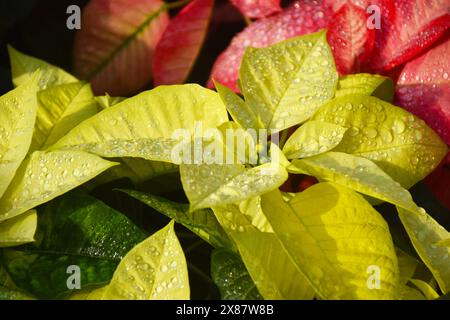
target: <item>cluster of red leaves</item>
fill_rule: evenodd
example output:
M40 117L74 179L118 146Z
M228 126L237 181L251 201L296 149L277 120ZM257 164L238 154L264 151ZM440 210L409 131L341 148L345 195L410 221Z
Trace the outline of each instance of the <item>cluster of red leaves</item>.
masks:
M264 47L292 37L314 32L324 28L328 29L327 37L334 55L337 68L340 74L367 72L389 75L396 81L396 103L420 117L450 145L450 30L450 0L298 0L282 10L280 0L229 0L245 16L256 20L234 37L229 46L217 59L211 72L209 86L213 87L212 78L238 92L237 82L240 65L246 46ZM148 14L163 6L162 0L91 0L83 12L82 29L77 35L75 46L75 68L79 76L91 80L95 92L101 94L105 92L115 95L126 95L138 91L153 77L154 85L184 83L197 57L205 38L213 7L213 0L194 0L185 6L171 21L163 10L149 24L145 24ZM450 157L426 180L437 196L450 208ZM126 46L121 46L125 39Z

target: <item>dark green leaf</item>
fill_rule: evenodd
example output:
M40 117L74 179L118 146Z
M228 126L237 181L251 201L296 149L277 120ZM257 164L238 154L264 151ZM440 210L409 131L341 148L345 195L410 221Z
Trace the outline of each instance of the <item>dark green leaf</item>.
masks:
M175 202L165 199L165 198L142 192L130 190L119 190L140 201L181 224L215 247L223 247L232 248L232 245L227 235L216 219L213 212L209 209L201 209L193 212L189 212L189 205Z
M67 286L67 280L71 273L67 273L67 268L72 265L80 266L81 289L108 283L122 257L138 243L145 239L146 235L126 217L98 200L87 195L71 193L45 206L39 213L38 229L35 243L2 251L4 262L14 282L20 287L42 298L55 298L71 291Z
M263 300L248 272L244 264L238 255L227 250L223 249L217 249L213 251L211 259L211 275L214 282L218 287L220 291L222 300Z

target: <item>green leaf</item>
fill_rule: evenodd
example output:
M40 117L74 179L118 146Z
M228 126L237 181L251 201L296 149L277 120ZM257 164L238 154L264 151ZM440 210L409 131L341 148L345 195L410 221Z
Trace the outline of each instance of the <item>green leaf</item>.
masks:
M368 159L340 152L328 152L323 154L303 159L293 160L291 168L292 171L300 170L299 172L313 176L321 180L333 182L352 189L375 198L392 203L408 210L417 210L418 208L408 191L395 181L374 163Z
M38 69L40 70L38 85L41 90L55 85L65 84L78 81L78 79L63 70L44 61L24 54L16 50L12 46L8 45L8 51L10 59L13 82L16 87L27 82L32 77L34 72Z
M112 300L119 300L123 299L136 300L186 300L190 298L190 293L187 266L184 254L174 231L174 223L172 220L168 225L145 240L132 249L123 259L117 268L110 283L106 288L101 299Z
M415 249L422 260L432 273L439 285L443 293L448 293L450 290L450 247L444 247L436 245L437 241L450 238L450 233L446 230L436 221L422 209L414 212L407 211L397 207L401 221L407 232Z
M37 83L39 72L35 72L24 84L0 97L0 192L0 198L11 182L17 170L27 153L31 143L36 115L37 105L36 99Z
M28 294L19 290L10 289L0 286L0 300L35 300L35 298Z
M72 192L50 203L39 211L38 230L36 234L37 241L30 245L4 250L4 261L14 281L21 287L42 298L51 298L60 297L73 291L67 287L67 280L71 274L67 272L67 268L72 265L80 266L81 288L86 289L108 283L121 259L132 248L147 236L125 216L92 197L78 193Z
M79 186L93 178L102 172L115 165L115 163L104 160L97 156L81 151L57 151L47 152L35 151L32 155L23 162L10 186L0 201L0 221L6 220L16 216L45 202L49 201L66 192Z
M265 214L282 244L298 268L307 278L321 299L391 299L396 298L399 292L399 272L397 259L387 223L382 218L363 197L347 188L328 183L319 183L298 194L287 203L283 201L281 193L277 191L262 196L262 207ZM377 275L375 270L379 270L380 287L372 287L371 276Z
M427 283L424 281L417 279L410 279L410 282L414 284L422 293L428 300L433 300L439 298L439 296L435 290Z
M193 164L189 165L181 164L180 170L183 187L191 205L191 210L193 211L198 209L239 202L262 194L278 188L288 177L287 171L280 165L271 163L267 163L262 165L248 169L243 164Z
M224 86L217 82L214 82L216 88L218 93L234 121L242 127L246 129L257 129L264 128L262 121L261 116L256 113L241 97L236 94L230 89L228 87Z
M343 138L344 133L348 130L338 125L323 122L313 121L308 121L295 131L286 142L283 148L284 153L288 159L302 158L311 156L326 152L336 147Z
M220 207L214 207L213 210L220 223L230 237L234 241L244 263L259 292L265 299L269 300L276 299L302 299L309 300L314 297L314 292L304 276L297 269L277 238L274 233L260 231L252 224L252 220L246 212L241 212L237 205L228 205Z
M419 264L419 262L399 249L397 249L397 255L400 274L400 283L406 285L407 282L413 277L416 270Z
M108 94L107 93L103 96L96 96L95 99L102 110L113 106L127 99L124 97L112 97Z
M346 75L340 78L338 83L338 87L335 96L338 97L346 95L359 94L368 95L372 95L381 99L388 102L392 102L394 97L394 85L392 79L380 75L374 74L370 74L363 73L359 74Z
M240 69L240 81L245 101L256 114L256 118L261 120L265 128L279 131L305 121L324 103L331 99L334 95L338 79L331 50L326 40L326 31L289 39L266 48L257 48L247 47Z
M420 291L416 289L405 285L400 290L400 296L399 300L416 300L414 301L421 300L426 300L426 299Z
M6 221L0 223L0 247L5 247L16 246L30 242L34 242L34 235L36 231L37 225L37 215L35 210L30 210L30 211Z
M103 111L78 125L51 148L51 150L64 148L79 149L107 157L137 157L149 160L172 162L172 150L180 143L179 138L173 136L180 132L182 138L189 138L196 131L201 134L208 129L217 127L228 120L226 109L217 93L194 84L161 86L128 99Z
M384 171L406 188L410 187L425 177L436 167L447 152L447 147L435 132L426 125L423 121L401 108L392 105L377 98L363 95L346 95L334 99L319 109L311 119L340 125L348 129L343 139L334 151L344 152L367 158L373 161Z
M216 249L212 252L211 259L211 275L214 282L220 290L222 300L262 300L262 297L258 291L242 261L238 255L232 252L222 249Z
M192 212L189 211L189 205L174 202L161 197L146 193L130 190L119 190L142 202L184 226L213 246L217 248L223 247L230 248L233 246L225 232L216 219L213 212L209 209L203 209Z
M61 138L74 127L84 120L96 114L99 109L95 100L89 84L85 84L81 82L74 82L74 83L55 86L41 91L37 93L38 103L37 118L31 147L31 151L45 149L53 144Z

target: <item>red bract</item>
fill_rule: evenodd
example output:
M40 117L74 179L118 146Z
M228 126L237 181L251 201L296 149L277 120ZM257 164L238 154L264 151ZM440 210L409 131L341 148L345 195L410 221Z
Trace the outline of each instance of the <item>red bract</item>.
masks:
M449 58L450 54L450 39L433 48L421 56L407 63L401 73L396 87L397 103L409 111L417 115L421 118L442 137L445 142L450 145L450 62Z
M328 40L333 52L337 68L340 74L346 74L359 71L360 64L366 60L370 54L374 43L374 30L367 27L367 15L364 9L355 5L349 0L334 14L328 27L329 31L327 35Z
M164 3L159 0L91 0L84 9L81 24L82 28L76 35L74 48L75 58L74 65L76 74L81 78L90 80L95 93L100 94L107 92L112 95L127 95L135 92L142 88L151 78L151 63L154 49L169 21L167 13L158 10Z
M242 14L250 18L261 18L281 11L280 0L229 0L233 5L237 7Z
M213 0L194 0L181 11L178 14L170 23L164 32L162 37L155 50L153 63L154 85L156 86L166 84L179 84L185 81L197 57L203 43L207 30L213 6Z
M368 65L369 70L381 72L389 70L401 64L418 55L435 42L450 26L450 16L448 12L450 8L450 2L447 0L380 0L375 4L379 6L381 15L381 29L375 30L375 47L371 58Z
M298 35L315 32L326 27L329 17L328 6L323 5L321 1L307 0L305 1L297 2L280 13L267 18L264 18L253 23L233 39L229 47L219 56L214 65L211 75L211 79L214 79L238 92L237 83L239 68L246 47L250 46L255 47L264 47ZM208 87L215 87L210 79Z
M445 165L443 164L427 177L425 181L440 202L446 207L450 210L450 152L446 159L443 163L448 163Z

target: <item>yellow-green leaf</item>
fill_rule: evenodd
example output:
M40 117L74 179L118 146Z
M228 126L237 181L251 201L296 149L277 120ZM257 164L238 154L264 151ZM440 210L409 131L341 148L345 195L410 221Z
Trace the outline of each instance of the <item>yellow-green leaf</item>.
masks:
M368 159L340 152L329 152L307 158L294 160L290 168L293 171L300 170L299 172L313 176L321 180L334 182L375 198L395 204L408 210L417 210L418 208L414 202L409 192L382 170L373 162Z
M387 223L362 196L344 187L328 183L319 183L298 194L287 203L283 201L281 193L277 191L262 196L262 208L274 231L300 271L306 276L318 295L324 299L395 299L399 292L399 273L397 259Z
M98 112L98 107L89 84L78 82L60 85L51 87L37 93L38 103L37 118L30 152L31 151L44 149L55 143L74 127L84 120L94 115Z
M217 93L194 84L161 86L133 97L104 110L98 114L86 120L72 130L52 147L51 150L66 148L83 150L106 157L138 157L158 161L173 162L172 151L180 142L180 137L174 137L174 134L179 133L183 139L197 131L201 134L208 129L217 127L228 120L226 109Z
M450 291L450 247L444 247L436 245L437 241L450 238L450 233L446 230L436 221L423 210L419 210L412 212L397 207L401 221L407 232L415 249L422 260L432 273L441 288L442 292L446 293Z
M106 109L121 102L127 98L123 97L112 97L108 94L107 93L103 96L96 96L95 98L101 109Z
M245 101L256 114L256 118L261 120L265 128L279 131L305 121L323 104L333 97L336 89L338 78L331 50L326 40L326 32L320 32L289 39L266 48L256 48L248 47L244 55L240 69L240 81Z
M316 121L308 121L295 131L289 138L283 148L284 153L288 159L302 158L311 156L326 152L336 147L342 139L347 129L337 125L329 123Z
M237 205L226 205L228 206L214 207L213 210L218 220L229 236L235 243L246 267L258 290L265 299L302 299L309 300L314 297L314 291L305 278L297 269L277 238L273 233L259 231L252 223L245 211L242 213Z
M23 162L10 186L0 200L0 221L9 219L50 200L84 183L93 178L102 172L115 165L113 162L106 161L99 157L91 154L80 151L58 151L48 152L36 151Z
M319 109L311 119L340 125L348 129L341 142L334 150L367 158L373 161L384 171L406 188L410 187L425 177L436 167L447 152L447 147L435 132L426 125L423 121L401 108L396 107L373 96L357 95L346 95L334 99Z
M429 284L422 280L418 279L410 279L410 282L414 284L422 293L428 300L433 300L439 298L439 296L438 294Z
M130 300L185 300L190 298L189 282L186 261L181 247L174 230L174 222L172 221L167 226L139 244L130 251L122 260L116 270L110 283L106 288L103 293L102 299L113 300L129 299Z
M214 82L216 87L217 91L234 121L244 128L247 129L251 128L256 129L264 128L264 126L261 119L261 115L257 114L241 97L236 94L228 87L224 86L217 82Z
M16 246L30 242L34 242L34 235L36 230L37 224L37 214L35 210L31 210L27 212L11 219L0 223L0 247L5 247Z
M11 65L13 82L16 87L28 81L29 79L38 68L42 72L40 72L38 84L40 89L44 89L56 85L74 82L78 81L78 79L60 68L50 64L44 61L22 53L8 45L8 49Z
M446 247L450 247L450 238L448 239L444 239L437 242L436 245Z
M390 78L375 74L370 74L363 73L359 74L346 75L340 78L338 83L338 87L335 96L338 97L345 95L353 94L357 94L372 95L381 99L389 102L393 101L394 95L394 87L393 82Z
M183 187L191 205L191 210L193 211L198 209L239 202L278 188L288 177L287 171L280 165L272 163L269 163L248 169L244 165L238 164L201 164L181 165L180 170Z
M22 85L0 97L0 193L0 198L11 182L18 168L25 157L32 141L33 129L36 117L37 104L36 100L37 82L40 72L36 72L29 80Z

